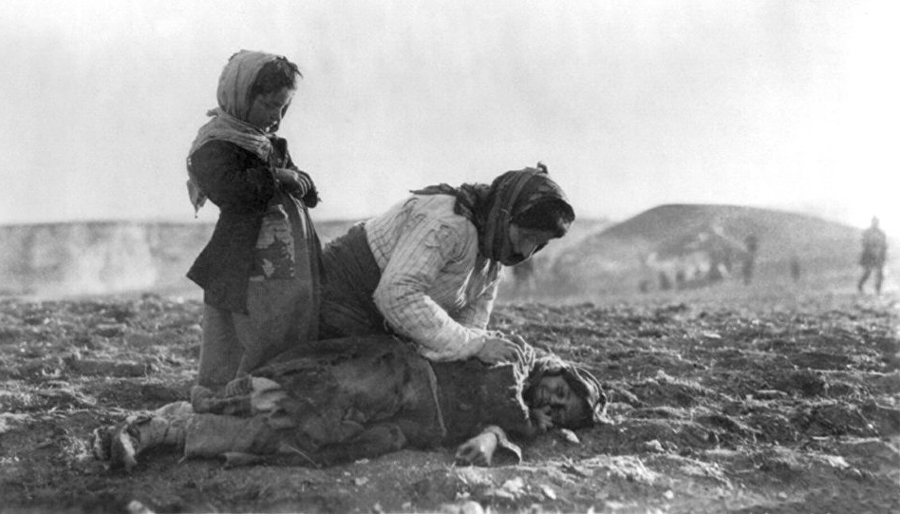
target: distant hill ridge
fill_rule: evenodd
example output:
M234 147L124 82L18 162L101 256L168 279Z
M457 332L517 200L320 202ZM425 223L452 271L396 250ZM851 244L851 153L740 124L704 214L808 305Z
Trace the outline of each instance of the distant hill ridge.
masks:
M830 274L850 270L855 274L860 245L860 229L805 214L747 206L720 204L665 204L653 208L587 237L555 261L553 268L556 277L573 287L604 288L612 290L631 289L648 274L647 259L652 254L675 255L679 244L700 238L703 232L717 231L725 237L742 245L748 236L754 235L759 241L756 263L760 279L784 279L790 258L796 256L807 273Z
M607 220L576 219L570 234L536 256L539 285L547 291L556 290L563 294L576 291L634 291L648 272L645 263L649 254L656 252L665 259L703 232L714 228L730 239L741 243L750 233L760 238L757 262L759 280L785 280L790 257L797 255L807 277L857 275L861 229L804 214L736 205L695 204L668 204L655 207L614 225ZM142 291L193 291L197 289L184 275L211 235L214 222L103 221L78 221L0 226L0 294L57 296ZM356 220L315 220L323 244L346 231ZM889 258L900 254L900 247L890 233Z
M858 234L858 230L852 227L806 214L770 209L746 206L722 204L665 204L650 209L631 218L608 228L603 233L608 236L621 237L637 236L658 241L685 232L693 232L712 225L720 225L727 231L739 236L755 232L766 232L771 235L787 232L799 227L808 228L831 233L835 231Z

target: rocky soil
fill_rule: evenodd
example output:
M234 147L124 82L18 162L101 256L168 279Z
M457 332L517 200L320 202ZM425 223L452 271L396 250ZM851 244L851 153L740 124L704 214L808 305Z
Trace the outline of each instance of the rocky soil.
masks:
M87 440L93 428L121 420L126 415L187 398L199 352L201 304L156 296L35 302L0 298L0 512L442 512L789 513L900 512L900 340L898 336L898 304L894 296L759 294L732 297L643 297L621 302L568 304L508 303L498 306L492 327L517 332L533 343L585 364L603 381L612 398L611 424L577 432L574 438L551 432L525 448L523 464L486 468L453 466L452 449L433 452L407 451L327 469L258 466L228 469L215 460L183 460L172 451L147 455L131 474L114 473L91 457Z

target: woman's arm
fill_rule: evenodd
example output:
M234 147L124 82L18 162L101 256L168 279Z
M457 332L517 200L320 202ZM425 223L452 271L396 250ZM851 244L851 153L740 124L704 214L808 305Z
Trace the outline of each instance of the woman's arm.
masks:
M495 300L496 300L499 283L499 278L494 278L474 301L468 304L454 314L454 318L461 324L471 328L486 329L489 322Z
M437 216L425 209L416 211L417 202L411 199L388 227L381 227L373 244L373 252L386 256L381 278L373 296L376 306L393 329L419 343L422 356L434 361L462 360L474 356L490 364L514 358L518 347L495 332L487 331L483 328L467 326L450 313L445 306L463 306L470 301L481 302L481 315L490 316L489 303L493 297L492 283L483 287L486 262L478 258L478 236L473 225L460 216ZM469 287L482 287L483 299L467 300Z
M426 293L434 286L460 290L474 267L474 254L477 250L477 239L473 248L471 241L453 227L438 220L423 221L411 227L397 241L374 295L375 304L393 329L419 343L422 355L431 360L458 360L473 356L480 351L488 335L485 330L468 328L455 320ZM445 271L449 263L458 262L463 259L473 260L473 265L464 273L452 274Z

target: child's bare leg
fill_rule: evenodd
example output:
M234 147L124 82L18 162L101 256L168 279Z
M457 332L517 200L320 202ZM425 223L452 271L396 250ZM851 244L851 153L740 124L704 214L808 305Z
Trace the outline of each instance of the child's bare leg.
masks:
M202 323L203 331L197 384L215 390L223 386L235 377L244 351L235 327L235 315L229 311L213 307L205 304Z
M235 314L237 331L243 350L243 355L238 368L238 374L249 373L281 353L309 341L312 328L317 327L316 311L311 296L312 285L306 281L298 279L284 280L251 281L248 286L248 315Z

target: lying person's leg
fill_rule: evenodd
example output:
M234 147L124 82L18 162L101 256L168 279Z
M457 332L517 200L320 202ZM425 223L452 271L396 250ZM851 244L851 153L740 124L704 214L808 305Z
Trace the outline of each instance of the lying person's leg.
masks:
M214 458L230 453L242 453L260 455L272 454L278 451L280 437L276 430L272 429L264 416L255 416L247 418L209 414L198 414L191 417L187 424L184 445L184 457L199 457Z
M99 460L108 461L113 469L123 468L129 472L137 463L136 457L147 449L164 445L180 448L184 446L187 424L193 413L189 402L177 402L165 406L148 415L131 415L123 422L113 426L98 428L93 431L91 445L94 456Z
M193 414L187 401L163 407L169 411L157 411L147 416L130 416L124 423L111 427L101 428L94 431L92 445L94 456L100 460L109 461L112 469L124 468L128 472L136 466L138 457L147 450L163 446L182 451L185 457L218 457L232 453L262 455L276 453L280 447L280 434L269 426L264 416L240 417L210 414ZM187 409L172 408L184 405Z
M291 436L291 431L278 430L271 427L263 415L246 418L209 414L193 414L186 417L145 416L132 418L119 426L96 430L93 445L95 457L110 462L111 468L131 471L137 464L139 455L150 449L165 446L182 451L185 457L215 458L224 457L229 465L262 462L286 465L329 465L365 458L372 458L405 448L407 440L397 425L387 423L370 427L354 438L343 443L335 443L314 450Z
M370 427L354 438L346 442L327 445L321 448L312 456L312 460L322 465L330 465L367 458L374 458L389 453L398 451L407 446L407 440L399 426L392 423L384 423ZM281 453L290 453L291 448L282 448Z

